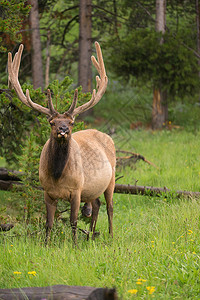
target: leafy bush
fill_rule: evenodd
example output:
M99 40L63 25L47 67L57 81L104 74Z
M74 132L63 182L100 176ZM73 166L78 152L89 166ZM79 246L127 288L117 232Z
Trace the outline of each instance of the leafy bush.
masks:
M183 45L183 37L176 36L175 38L170 34L166 32L163 36L159 33L154 31L150 31L148 27L147 29L140 29L131 31L126 37L122 38L119 44L118 40L111 41L110 62L112 68L115 73L123 78L127 82L130 77L133 76L143 81L144 82L151 81L153 86L158 87L162 83L163 89L168 91L168 94L174 97L177 95L181 97L187 94L192 95L197 91L199 78L198 77L198 66L196 57L188 48ZM160 43L161 38L163 38L164 42Z

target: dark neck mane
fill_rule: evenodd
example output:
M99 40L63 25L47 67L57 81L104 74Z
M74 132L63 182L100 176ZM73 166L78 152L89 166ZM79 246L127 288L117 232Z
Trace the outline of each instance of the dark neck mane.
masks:
M58 180L61 176L64 168L67 162L69 155L69 149L70 139L66 141L57 141L51 137L50 140L49 146L48 161L48 168L51 175L56 180Z

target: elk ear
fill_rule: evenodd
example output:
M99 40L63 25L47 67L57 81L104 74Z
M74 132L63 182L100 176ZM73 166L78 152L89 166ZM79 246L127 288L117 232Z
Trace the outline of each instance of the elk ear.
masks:
M54 123L52 119L49 123L50 123L51 127L55 125L55 121Z

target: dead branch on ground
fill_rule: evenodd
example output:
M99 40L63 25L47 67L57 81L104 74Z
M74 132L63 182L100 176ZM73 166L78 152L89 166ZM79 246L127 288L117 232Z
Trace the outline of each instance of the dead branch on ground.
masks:
M115 184L115 188L114 193L127 194L141 195L154 196L164 196L166 197L172 195L178 197L184 196L191 197L195 197L199 198L200 196L200 192L184 191L179 190L177 191L173 191L165 187L163 188L153 187L145 186L129 185L119 184Z
M147 160L145 157L138 153L130 152L132 151L120 150L116 150L117 153L131 154L129 156L119 157L117 157L117 165L121 166L121 165L125 166L129 164L129 163L134 160L133 159L135 160L134 163L138 160L140 159L156 168L159 169L155 164ZM126 163L125 161L126 159Z

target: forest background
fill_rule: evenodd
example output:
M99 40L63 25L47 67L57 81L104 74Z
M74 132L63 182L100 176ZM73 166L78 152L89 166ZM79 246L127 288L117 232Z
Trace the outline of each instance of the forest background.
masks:
M32 187L38 185L38 166L41 150L49 135L49 127L46 118L24 106L17 98L15 92L8 89L7 82L7 54L10 50L14 56L21 42L25 46L22 57L19 78L23 91L29 89L32 100L42 105L46 105L46 90L50 87L53 97L54 105L60 113L66 111L72 101L74 89L78 86L79 94L78 105L88 100L94 85L96 75L91 65L90 56L95 53L94 41L98 41L101 46L109 82L106 93L96 107L88 114L77 118L75 130L93 127L110 134L115 141L116 149L139 152L156 165L156 168L140 162L117 168L117 178L123 183L159 186L166 186L173 191L177 189L199 191L200 171L199 167L200 101L199 81L200 71L200 42L199 1L175 0L107 1L83 0L79 1L53 0L30 1L0 0L0 75L0 166L19 170L25 185L22 190L9 192L0 191L0 223L15 223L15 228L8 232L0 234L0 287L5 288L61 284L76 285L89 285L99 287L114 286L123 298L137 297L141 299L151 299L152 295L157 299L198 299L200 287L199 280L200 239L198 234L200 226L200 205L197 198L178 199L172 194L158 198L149 196L114 195L114 238L112 243L106 234L107 225L105 204L103 198L98 224L102 234L98 240L87 242L79 232L80 249L76 251L72 248L70 226L66 226L68 212L60 214L66 207L66 203L60 202L49 249L43 246L45 215L42 192ZM79 216L79 226L85 228L85 223Z
M32 85L31 97L44 102L47 86L58 90L53 92L62 109L66 108L61 90L81 86L83 93L91 92L94 87L95 75L92 69L90 57L94 51L94 40L99 41L103 49L103 53L109 79L108 91L104 101L98 106L99 116L109 120L108 131L114 122L119 127L124 120L130 129L141 125L148 126L154 129L162 128L172 122L182 126L186 126L185 121L192 123L199 109L199 68L200 62L199 3L188 1L100 1L43 1L1 1L0 12L1 40L1 62L0 66L1 80L1 100L0 107L1 116L0 131L1 138L0 145L0 155L10 162L19 160L14 156L21 153L25 133L34 123L34 113L27 117L27 110L20 105L13 94L7 90L7 52L11 51L14 55L21 41L25 47L22 59L19 77L25 88ZM108 99L112 93L112 98L116 98L114 107ZM126 116L119 116L115 110L121 110ZM25 127L21 118L30 122ZM64 81L67 75L74 82ZM89 117L95 117L95 112L90 112ZM15 132L14 136L8 132ZM62 98L59 102L58 97Z

